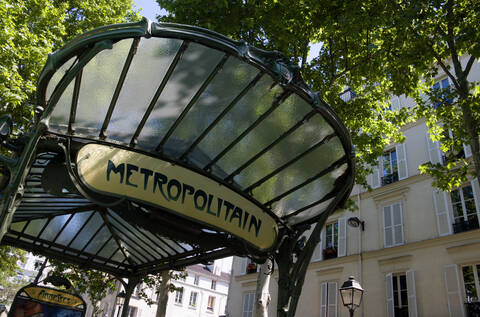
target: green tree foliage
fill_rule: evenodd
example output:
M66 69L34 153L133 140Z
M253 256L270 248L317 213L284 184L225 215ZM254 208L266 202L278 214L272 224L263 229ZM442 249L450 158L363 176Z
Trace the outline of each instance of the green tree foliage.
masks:
M116 291L116 278L106 273L95 270L83 268L73 265L54 260L49 260L51 269L50 274L54 274L62 276L68 279L79 294L87 294L93 308L92 317L99 316L104 312L99 305L100 301L110 292Z
M60 47L75 36L95 27L138 19L136 12L132 8L132 0L4 0L0 0L0 19L3 28L0 34L0 113L7 113L11 114L18 128L23 129L31 120L35 102L34 96L36 81L49 53Z
M19 268L20 270L19 264L25 262L25 258L26 252L20 249L15 248L8 246L0 246L0 304L10 304L16 292L20 287L25 285L27 283L22 280L18 280L13 277L18 274Z

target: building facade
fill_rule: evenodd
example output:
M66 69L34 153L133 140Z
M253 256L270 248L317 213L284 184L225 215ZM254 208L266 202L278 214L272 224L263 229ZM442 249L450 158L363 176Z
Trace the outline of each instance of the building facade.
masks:
M205 265L197 264L186 268L187 275L185 279L171 281L175 286L182 289L169 294L166 315L168 317L174 317L178 316L187 317L217 317L225 315L225 310L230 280L230 274L222 271L222 260L217 260L211 265ZM138 297L138 293L144 286L138 284L130 300L129 307L129 317L155 317L157 308L157 296L153 289L146 290L147 295L156 303L149 306L144 300ZM117 316L118 312L119 306L114 307L116 293L103 301L104 311L112 313L112 316Z
M418 166L426 162L443 163L443 154L439 142L431 142L424 119L404 126L403 131L406 138L404 144L392 144L386 148L369 180L373 190L369 192L356 186L350 196L360 208L355 212L343 211L334 213L328 220L321 234L321 241L314 253L305 280L296 315L301 316L349 316L348 310L342 305L338 289L349 276L354 276L365 290L362 305L355 311L355 316L467 316L467 311L475 307L480 295L480 192L478 179L472 179L450 192L440 192L432 186L432 178L420 174ZM234 258L227 310L231 317L249 317L253 315L254 296L258 269L249 259ZM268 310L272 316L276 315L277 277L274 273L270 286L272 301ZM414 106L413 100L394 96L392 100L392 109ZM480 67L476 61L469 78L471 82L480 80ZM449 85L449 80L440 73L435 84L444 89ZM463 153L455 153L471 160L471 152L465 145ZM364 231L359 223L364 221Z

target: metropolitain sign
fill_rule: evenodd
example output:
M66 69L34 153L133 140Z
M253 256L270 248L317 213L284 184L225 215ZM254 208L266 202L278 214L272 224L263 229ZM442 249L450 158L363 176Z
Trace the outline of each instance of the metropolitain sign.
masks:
M208 177L178 165L139 153L105 145L95 144L88 144L81 148L77 156L77 167L79 176L88 187L96 191L121 197L125 197L165 208L172 212L230 233L247 241L261 250L272 248L278 235L278 228L274 219L254 203L227 187Z

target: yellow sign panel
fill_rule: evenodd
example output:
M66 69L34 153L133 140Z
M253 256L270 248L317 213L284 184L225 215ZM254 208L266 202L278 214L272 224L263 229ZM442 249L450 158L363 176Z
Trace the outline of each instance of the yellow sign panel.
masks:
M23 289L31 298L39 300L45 302L56 304L64 306L74 307L78 306L83 305L83 301L79 297L75 295L63 292L45 288L32 286L33 287L27 287Z
M146 202L163 207L178 214L197 220L233 234L247 241L261 249L267 249L272 247L277 237L278 228L273 218L253 203L227 187L207 177L183 167L162 160L138 153L100 144L87 144L78 152L77 163L78 172L83 181L91 188L98 191L126 197Z

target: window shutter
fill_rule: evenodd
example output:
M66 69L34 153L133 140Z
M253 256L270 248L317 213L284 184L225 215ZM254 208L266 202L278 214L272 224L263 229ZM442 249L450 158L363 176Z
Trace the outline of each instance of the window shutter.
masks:
M322 249L323 237L323 231L325 230L323 230L319 233L320 235L320 241L317 245L315 249L312 257L312 261L318 261L322 260L322 255L323 247Z
M477 218L480 222L480 206L479 202L480 196L480 190L478 178L476 178L471 181L473 192L474 199L476 208L477 216Z
M240 270L239 274L246 274L246 273L248 258L244 257L246 258L239 258L240 260Z
M393 233L393 237L394 237L393 241L394 245L399 245L404 243L403 226L402 207L401 203L396 203L392 205L392 215Z
M380 187L380 174L381 158L380 158L378 159L377 160L377 166L374 167L373 172L372 178L372 182L371 184L372 188L376 188Z
M430 162L434 163L432 164L442 163L442 152L440 148L441 147L440 142L436 141L435 142L430 138L430 134L427 132L426 136L427 142L427 146Z
M393 280L392 273L388 273L386 276L386 299L387 317L394 317L394 307L393 288Z
M393 244L393 231L392 220L393 222L392 215L392 211L391 213L392 206L384 206L383 209L384 230L384 246L387 247L391 247Z
M397 144L395 147L397 154L398 175L398 179L400 180L404 179L408 177L407 153L405 150L405 143L401 143L403 144Z
M464 317L463 307L463 303L462 298L460 294L460 284L458 276L458 269L457 265L453 264L444 266L445 279L446 285L447 298L448 302L449 314L450 317Z
M394 96L391 100L391 107L392 111L399 111L401 107L401 105L400 100L398 96Z
M347 218L341 218L339 219L338 220L338 251L337 255L340 256L338 257L347 255Z
M414 270L410 270L406 272L407 289L408 299L408 307L409 317L417 317L418 315L416 299L415 277Z
M437 221L437 225L439 236L443 236L448 235L452 233L452 228L450 218L448 205L447 201L447 193L440 191L433 191L434 205Z
M327 316L330 317L337 317L337 283L335 282L329 282L328 285L328 312Z
M472 153L471 146L464 143L463 146L464 150L465 158L467 158L472 156Z
M320 316L323 317L327 317L327 294L328 288L327 283L322 283L321 286L321 311Z

